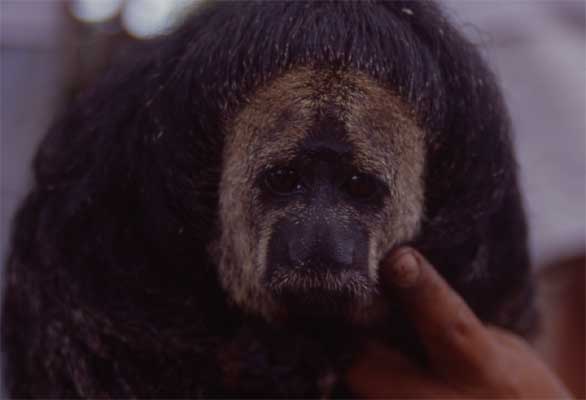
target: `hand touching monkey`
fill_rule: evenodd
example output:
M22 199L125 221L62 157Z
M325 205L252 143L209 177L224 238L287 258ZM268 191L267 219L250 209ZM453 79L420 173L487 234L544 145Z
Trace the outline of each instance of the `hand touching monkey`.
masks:
M391 255L381 270L381 277L384 283L395 288L402 305L412 321L424 345L429 362L426 369L417 366L400 354L378 343L369 343L364 352L347 376L351 389L360 396L386 398L469 398L473 397L492 398L553 398L558 399L571 397L560 381L537 356L527 343L520 338L500 328L483 325L466 304L423 257L413 249L402 248Z
M132 51L65 110L42 142L34 161L34 182L15 219L1 298L0 335L6 391L13 398L267 398L323 398L347 388L338 386L363 338L395 333L397 347L419 354L424 350L402 333L411 327L380 294L379 264L389 250L403 243L413 243L426 254L481 320L527 336L534 334L536 317L527 245L527 234L508 113L495 78L478 50L461 35L437 5L430 1L296 1L292 2L210 2L194 11L176 31ZM451 345L452 338L443 327L453 313L428 288L422 272L416 285L404 292L414 319L422 321L421 331ZM457 347L447 351L452 367L443 374L468 373L466 352ZM470 346L477 358L499 357L475 342ZM446 363L438 359L431 380Z

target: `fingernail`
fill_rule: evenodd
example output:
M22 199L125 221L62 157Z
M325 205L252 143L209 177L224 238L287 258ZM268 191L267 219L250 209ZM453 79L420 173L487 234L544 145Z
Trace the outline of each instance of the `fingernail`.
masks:
M418 258L410 251L406 251L401 254L392 261L391 270L391 277L393 285L403 288L408 288L415 285L420 275L420 268Z

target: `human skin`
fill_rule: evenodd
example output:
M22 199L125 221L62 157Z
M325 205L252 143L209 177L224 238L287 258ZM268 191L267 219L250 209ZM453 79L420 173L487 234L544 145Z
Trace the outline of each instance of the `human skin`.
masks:
M348 373L347 379L350 388L357 396L369 398L463 398L554 399L571 398L570 394L558 378L539 358L533 349L521 338L500 328L484 325L475 315L460 296L451 288L422 255L412 248L401 248L392 253L381 267L381 281L396 294L402 307L412 322L424 346L428 362L424 368L396 351L378 342L366 342L364 351Z
M537 304L541 313L540 332L533 345L546 363L560 378L575 397L581 399L586 398L586 344L584 340L586 336L586 304L585 299L586 267L586 254L580 253L571 256L560 257L551 263L539 269L536 277L537 283Z

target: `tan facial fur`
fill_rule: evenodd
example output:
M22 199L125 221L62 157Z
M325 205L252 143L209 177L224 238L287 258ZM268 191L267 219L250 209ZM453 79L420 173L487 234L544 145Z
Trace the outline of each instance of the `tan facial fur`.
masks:
M309 68L300 68L282 75L258 90L226 124L226 141L223 171L220 187L220 211L222 234L219 245L220 253L219 273L224 287L235 303L245 310L269 318L284 313L263 285L268 245L275 222L285 214L290 215L303 212L300 205L292 203L286 210L262 213L259 204L259 192L255 185L256 176L268 166L286 162L293 157L297 148L307 135L313 119L326 108L333 110L343 123L347 132L346 139L353 147L353 165L358 170L375 174L381 178L390 189L390 195L378 217L369 223L369 241L368 282L373 289L372 294L363 296L352 314L365 316L374 305L378 283L378 266L383 256L396 245L412 238L417 232L423 211L423 178L425 155L423 132L416 122L415 116L397 96L371 79L359 73L317 70ZM349 210L341 208L339 218L344 219Z

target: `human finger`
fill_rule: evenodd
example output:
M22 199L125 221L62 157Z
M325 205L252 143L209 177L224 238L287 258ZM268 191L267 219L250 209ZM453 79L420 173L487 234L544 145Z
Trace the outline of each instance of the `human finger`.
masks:
M441 386L428 374L421 370L406 357L397 351L375 342L370 342L365 347L356 361L346 374L346 380L352 392L362 398L414 398L453 397L453 393L446 388Z
M421 341L425 347L427 355L432 363L441 367L443 373L471 373L478 367L484 367L490 359L494 348L494 342L482 323L464 301L449 285L423 256L413 248L405 247L394 252L381 265L381 278L386 286L393 291L403 310L414 325Z

